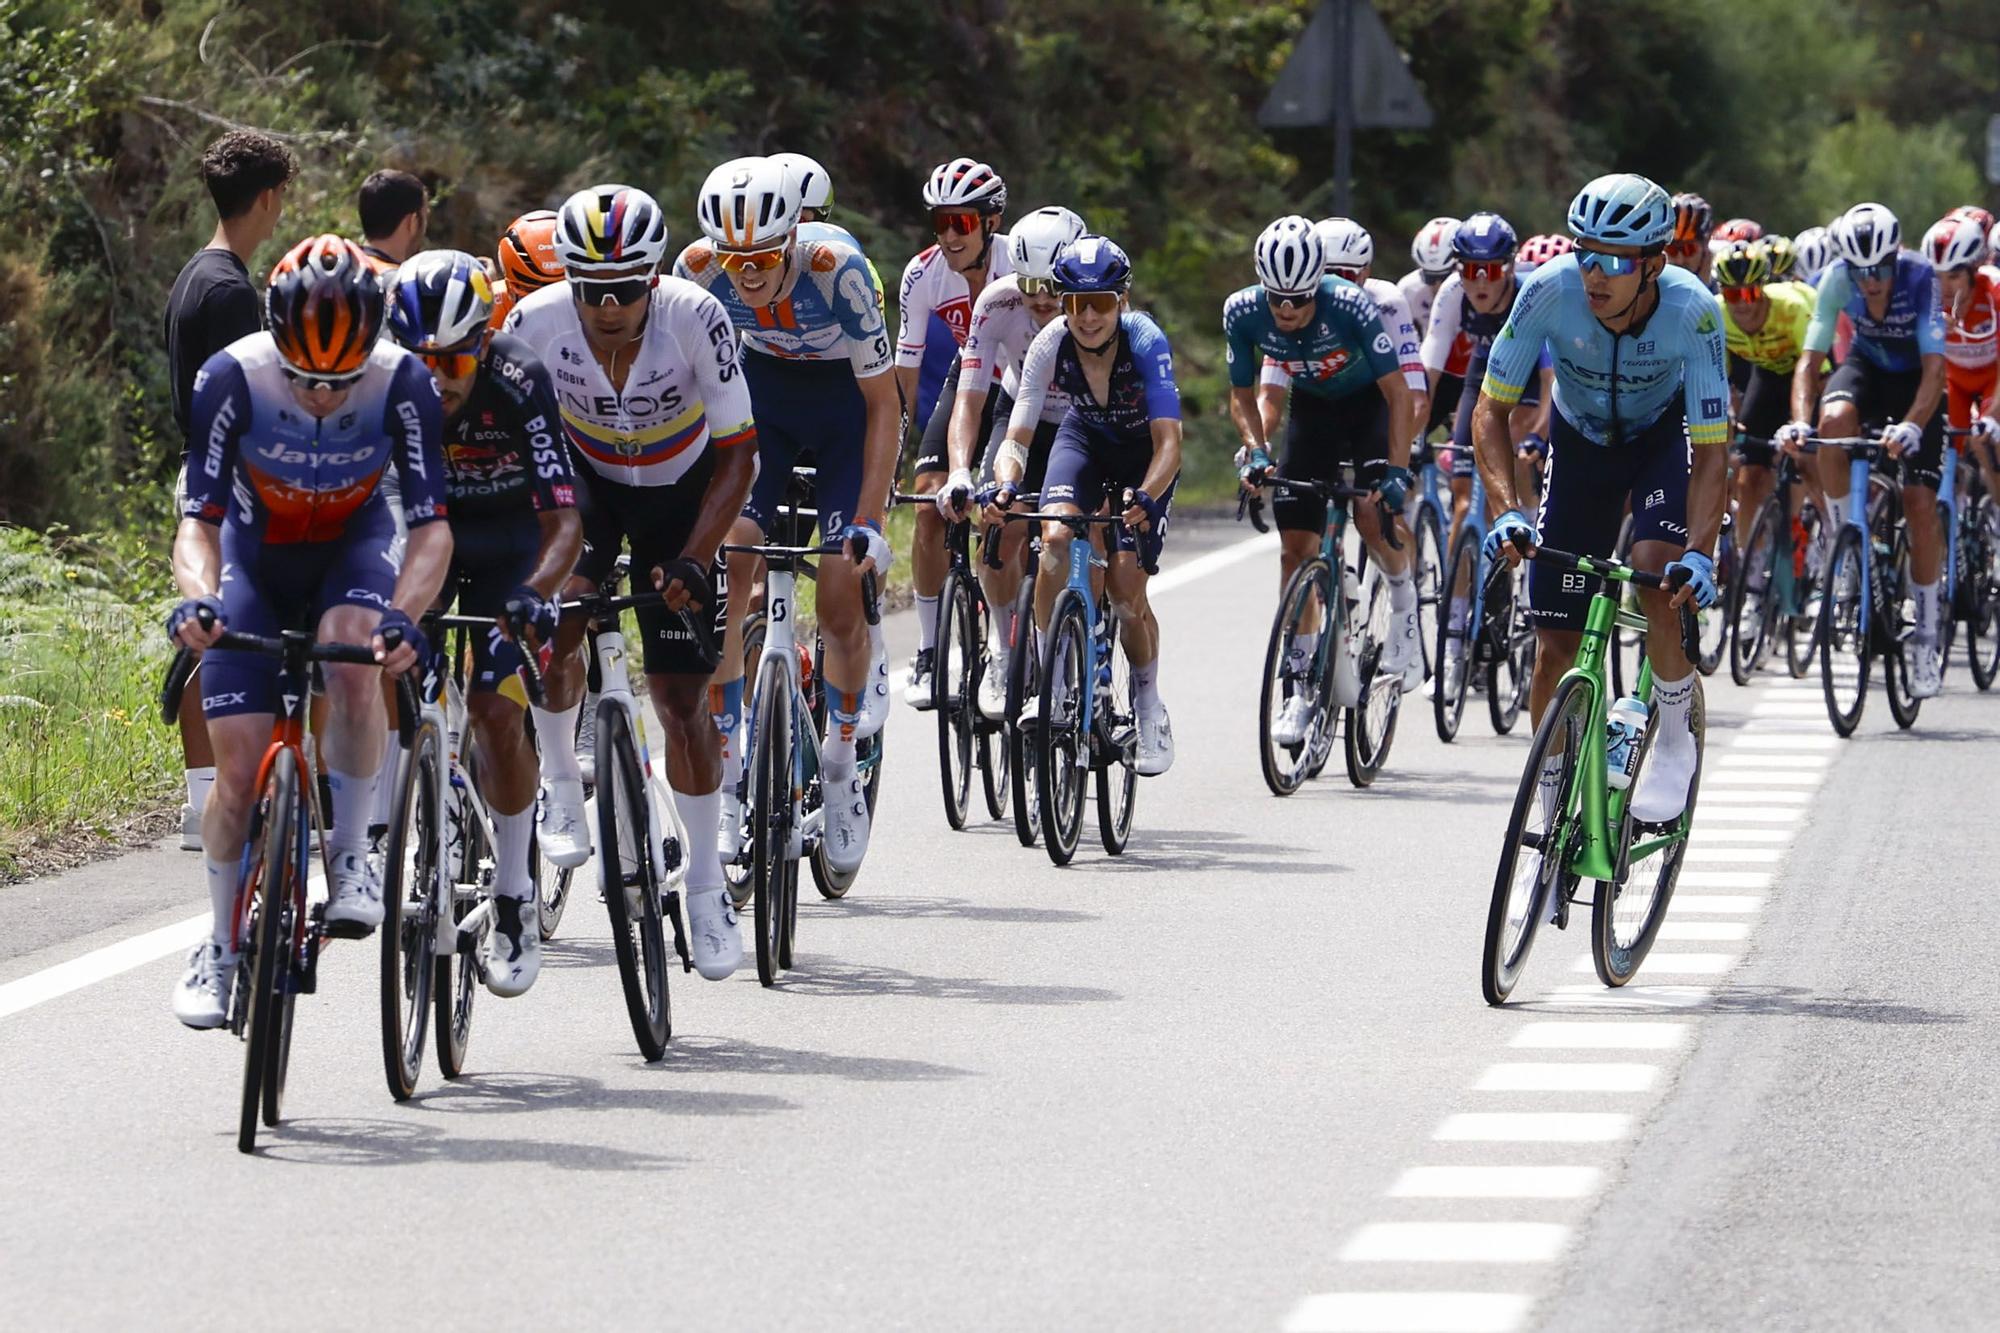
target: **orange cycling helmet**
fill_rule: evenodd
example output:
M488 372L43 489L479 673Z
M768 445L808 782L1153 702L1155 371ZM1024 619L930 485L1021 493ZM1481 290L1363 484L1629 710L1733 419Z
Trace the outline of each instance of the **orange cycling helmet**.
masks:
M265 295L267 325L283 359L301 375L317 379L342 380L356 377L364 370L383 323L385 304L379 280L359 246L337 235L324 234L299 243L280 260L270 274Z
M1701 196L1690 192L1673 195L1674 223L1672 238L1674 242L1706 242L1710 236L1713 224L1712 206Z
M553 210L535 210L518 217L509 225L498 244L498 264L510 294L517 299L544 286L563 280L566 272L556 252L554 238L559 216Z

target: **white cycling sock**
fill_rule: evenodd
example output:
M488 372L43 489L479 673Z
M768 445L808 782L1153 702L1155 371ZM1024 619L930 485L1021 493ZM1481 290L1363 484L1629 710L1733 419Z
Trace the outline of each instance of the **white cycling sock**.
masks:
M1672 681L1655 678L1653 704L1659 716L1658 744L1678 747L1684 740L1691 742L1690 717L1696 679L1692 672L1688 676Z
M204 857L206 872L212 907L212 941L227 953L234 949L235 896L238 888L239 866L238 861L219 862L211 858Z
M1010 605L993 607L989 616L988 633L988 656L997 661L1004 659L1008 656L1013 638L1013 626L1014 608Z
M843 781L852 775L857 759L857 745L855 733L859 720L859 696L838 690L828 682L829 702L827 735L822 747L821 758L824 779Z
M1288 671L1295 675L1303 674L1307 669L1316 650L1320 632L1315 631L1310 633L1300 633L1293 636L1289 647L1287 667Z
M332 826L328 834L328 844L334 850L365 854L368 847L368 817L372 810L376 783L373 774L365 777L341 773L330 768L325 772L332 796Z
M1922 642L1936 642L1938 626L1939 592L1940 583L1920 584L1913 581L1911 587L1914 602L1915 622L1913 637Z
M936 619L940 595L926 596L918 593L915 598L920 633L919 646L920 651L931 651L935 648L937 630Z
M216 769L212 766L185 769L185 775L188 803L197 819L202 815L211 789L215 780Z
M387 827L393 819L396 767L401 755L399 733L392 728L387 734L387 742L382 763L377 772L370 825Z
M1157 708L1160 703L1157 688L1158 659L1143 666L1132 665L1131 676L1135 704L1150 710Z
M692 795L673 791L674 804L687 833L688 847L686 887L691 892L720 887L724 883L717 844L720 822L721 796L719 788L704 794Z
M510 814L493 813L495 869L494 891L496 895L524 901L534 897L534 888L529 867L529 850L534 818L534 807L532 802L526 809Z
M1415 581L1408 569L1399 574L1385 572L1392 610L1398 613L1406 613L1416 609L1418 602Z
M531 705L542 772L547 779L581 781L582 776L574 745L576 724L581 704L558 712L552 712Z

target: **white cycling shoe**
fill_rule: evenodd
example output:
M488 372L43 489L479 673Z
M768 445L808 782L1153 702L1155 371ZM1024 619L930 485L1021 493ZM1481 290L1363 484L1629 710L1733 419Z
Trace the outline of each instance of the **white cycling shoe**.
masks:
M1005 717L1008 672L1011 660L1004 656L990 656L978 688L976 702L979 713L989 721L1002 721Z
M870 833L870 816L866 802L863 780L857 770L843 778L823 775L823 823L822 840L828 865L839 874L850 874L858 871L865 857Z
M910 662L908 682L904 692L905 703L920 711L929 711L934 708L933 681L935 666L935 650L925 649L919 651Z
M691 956L697 971L708 981L728 978L743 961L744 953L735 904L726 887L685 890Z
M332 855L329 869L330 895L324 918L332 934L349 938L364 937L381 924L384 918L384 907L379 872L369 857L359 852L340 849Z
M497 895L492 899L494 923L483 942L487 989L497 996L509 998L521 995L531 988L538 976L541 959L539 918L534 898L520 899Z
M871 661L868 683L862 694L855 734L857 740L867 739L880 731L891 710L891 690L886 646L880 624L870 627Z
M583 782L567 779L555 779L542 782L537 805L536 834L542 855L559 868L574 868L583 864L590 856L592 848L584 811Z
M1942 675L1936 642L1912 638L1906 648L1910 697L1916 700L1932 698L1940 693Z
M205 940L190 953L186 971L174 989L172 1003L174 1016L187 1027L205 1030L220 1027L226 1021L230 996L237 965L237 956L232 953L225 954L220 946Z
M1164 703L1157 703L1151 710L1140 707L1138 719L1139 742L1136 770L1140 776L1155 776L1164 774L1171 768L1174 760L1174 743L1169 716Z
M181 812L179 846L181 850L199 852L203 850L202 820L191 804L183 803L180 808Z
M1384 644L1379 670L1382 674L1400 678L1405 691L1414 691L1422 685L1424 668L1421 649L1418 639L1418 612L1414 609L1392 615L1388 636Z
M1307 692L1302 683L1283 705L1272 729L1272 739L1278 745L1288 747L1302 744L1312 723L1313 709Z
M1686 807L1689 787L1697 767L1698 753L1691 733L1682 728L1678 736L1660 735L1656 740L1639 778L1631 803L1632 815L1636 820L1647 823L1662 823L1677 819Z

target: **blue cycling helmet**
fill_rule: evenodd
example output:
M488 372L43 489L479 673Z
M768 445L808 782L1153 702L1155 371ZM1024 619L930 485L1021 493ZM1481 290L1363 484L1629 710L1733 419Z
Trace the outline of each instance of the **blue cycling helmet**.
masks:
M1663 248L1674 232L1676 211L1670 196L1661 186L1642 176L1630 173L1615 173L1596 178L1583 187L1570 206L1567 217L1569 229L1577 239L1612 245L1633 245L1648 249Z
M388 295L387 323L393 340L411 351L424 352L468 347L486 332L493 306L492 289L479 262L470 253L440 249L420 252L396 270Z
M1106 292L1124 294L1130 287L1132 268L1128 255L1116 243L1101 235L1085 234L1063 247L1055 259L1053 278L1062 294Z
M1460 224L1452 242L1452 252L1458 260L1476 262L1511 261L1515 258L1519 245L1517 234L1511 225L1497 213L1482 211L1471 215Z

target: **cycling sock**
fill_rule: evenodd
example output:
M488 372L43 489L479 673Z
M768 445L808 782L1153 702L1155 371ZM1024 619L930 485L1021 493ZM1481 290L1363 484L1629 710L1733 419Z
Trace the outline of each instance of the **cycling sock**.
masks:
M987 652L992 659L999 660L1007 657L1013 638L1013 622L1014 610L1012 606L994 607L989 615Z
M1453 632L1463 631L1469 618L1470 598L1454 596L1450 603L1448 627Z
M234 943L235 899L239 878L239 863L235 860L221 862L205 857L205 866L212 907L212 941L226 953L233 951Z
M526 809L510 814L493 813L495 870L494 894L525 901L534 896L534 887L529 869L528 857L534 818L534 807L532 802Z
M576 724L581 704L555 713L530 705L534 720L542 774L552 781L561 780L581 781L582 776L574 745Z
M1912 581L1911 587L1914 603L1915 622L1913 636L1917 640L1925 642L1935 642L1937 635L1939 599L1939 583L1921 584Z
M387 742L382 763L377 772L370 821L371 826L387 827L393 818L396 766L400 757L400 735L394 730L387 732Z
M719 788L704 794L690 795L675 790L673 797L676 809L686 829L688 852L686 887L690 892L721 887L723 878L717 843L720 820L721 795Z
M711 715L721 740L722 789L733 792L740 781L742 768L739 740L745 681L740 677L733 681L710 687Z
M822 762L824 777L843 780L851 775L857 760L855 732L859 721L859 695L833 688L829 682L830 700L827 737L822 749Z
M1689 721L1695 685L1695 678L1692 672L1687 676L1676 680L1655 679L1653 701L1659 716L1659 738L1662 743L1673 743L1684 737L1691 736Z
M920 635L919 646L920 651L930 651L934 649L936 641L936 618L940 595L927 596L918 593L915 597L915 603L918 615Z
M365 777L341 773L330 768L324 774L330 787L332 810L332 826L328 834L328 844L334 850L366 854L368 846L368 831L367 820L372 809L376 783L373 775Z
M1150 710L1159 707L1157 684L1158 660L1143 665L1132 665L1131 674L1135 703Z
M198 820L204 811L207 798L215 780L216 769L212 766L185 769L185 775L188 804Z
M1287 668L1293 675L1303 675L1308 668L1317 647L1319 632L1315 631L1310 633L1298 633L1293 636L1289 648Z
M1389 591L1392 610L1398 613L1405 613L1415 609L1417 605L1416 582L1408 569L1400 573L1385 573Z

